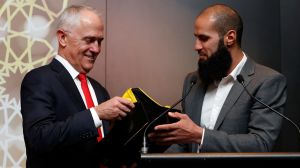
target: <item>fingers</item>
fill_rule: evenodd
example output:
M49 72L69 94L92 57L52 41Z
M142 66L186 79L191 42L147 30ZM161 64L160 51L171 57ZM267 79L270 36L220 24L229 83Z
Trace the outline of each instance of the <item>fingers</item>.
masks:
M191 121L186 114L182 114L177 112L171 112L167 114L170 116L170 117L178 119L178 121L174 123L168 124L159 125L154 128L154 131L148 134L149 139L154 142L161 145L171 144L177 142L175 143L180 142L188 135L186 130L186 125L189 125Z
M120 111L125 112L130 112L132 108L133 110L134 106L135 105L132 106L131 104L133 103L129 103L121 102L121 101L117 103L116 106Z
M134 105L130 100L119 97L115 97L95 107L96 110L100 119L109 120L120 120L128 115L126 114L131 111L134 107Z
M151 141L158 142L165 142L166 137L167 138L171 138L176 136L176 134L178 127L177 123L172 123L174 124L169 124L159 125L155 127L153 132L149 133L148 136L149 137Z
M179 122L174 122L176 123L167 124L159 125L154 128L155 131L171 131L179 128L180 127L178 123ZM175 118L179 120L185 119L187 118L186 114L182 114L177 112L169 112L168 114L170 117Z
M174 130L170 131L162 130L164 131L160 131L150 132L148 135L149 138L160 138L172 136L176 135L176 131Z
M120 111L120 115L122 116L126 116L126 113L129 112L135 107L133 103L129 100L124 98L119 97L115 97L110 100L108 101L112 101L112 106L118 110Z
M169 112L168 114L170 117L180 119L185 117L186 115L187 114L183 114L178 112Z
M172 144L178 141L177 137L178 139L177 135L177 131L173 130L175 131L158 131L160 132L156 131L148 134L148 139L149 137L150 141L155 143L159 145L167 145Z
M112 99L116 99L118 101L116 105L116 106L118 109L118 111L119 115L117 119L120 120L128 115L126 114L131 111L135 106L134 105L130 100L119 97L115 97Z
M124 98L118 97L114 97L117 99L118 99L119 102L123 105L131 109L135 107L133 103L129 100Z
M179 120L180 121L170 124L159 125L154 128L154 131L149 134L148 135L150 140L151 140L160 144L184 143L191 143L189 142L196 143L201 143L202 136L203 132L203 128L202 128L193 122L186 114L174 113L169 113L170 117L178 118Z
M127 116L127 113L122 111L119 112L119 117L123 118ZM128 110L128 112L129 112L129 111Z
M171 124L167 124L159 125L154 128L155 131L170 131L174 130L178 128L178 124L177 123L173 123Z

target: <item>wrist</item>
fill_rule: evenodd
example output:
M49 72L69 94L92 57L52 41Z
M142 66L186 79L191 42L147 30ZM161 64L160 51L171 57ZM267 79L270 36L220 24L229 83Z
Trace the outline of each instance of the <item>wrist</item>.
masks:
M198 126L197 129L194 130L196 130L195 135L195 143L200 144L201 144L202 140L203 134L204 129L203 128Z

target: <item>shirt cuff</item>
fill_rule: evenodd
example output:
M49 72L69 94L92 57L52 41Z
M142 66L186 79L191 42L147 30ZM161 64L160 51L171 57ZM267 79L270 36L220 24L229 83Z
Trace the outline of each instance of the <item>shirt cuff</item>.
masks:
M99 118L97 113L95 109L94 108L90 108L90 109L94 123L96 128L98 128L102 126L102 120L99 119L101 118Z
M201 142L202 143L198 144L197 153L199 153L202 147L205 134L205 128L203 128L202 139L201 137Z

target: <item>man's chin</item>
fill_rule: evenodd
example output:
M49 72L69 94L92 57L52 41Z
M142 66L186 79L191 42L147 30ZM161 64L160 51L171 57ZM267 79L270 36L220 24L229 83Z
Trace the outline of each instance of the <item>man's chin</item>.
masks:
M93 67L94 64L87 64L89 65L85 65L83 68L83 72L84 71L87 73L91 71Z
M201 63L207 61L208 57L206 56L199 56L198 62L199 61Z

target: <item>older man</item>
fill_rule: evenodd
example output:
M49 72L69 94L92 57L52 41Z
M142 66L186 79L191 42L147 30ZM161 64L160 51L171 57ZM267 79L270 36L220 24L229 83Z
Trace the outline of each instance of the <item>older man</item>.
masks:
M101 51L101 44L104 38L104 27L103 22L99 14L95 10L90 7L84 6L70 6L64 11L59 20L56 34L59 46L58 53L49 65L34 69L26 75L22 83L21 90L21 111L23 118L24 139L26 144L27 160L26 164L28 168L35 167L90 167L98 167L101 160L101 148L98 144L105 135L108 130L108 122L122 119L135 105L129 101L120 97L109 98L109 95L105 88L96 81L86 75L93 67L98 56Z

